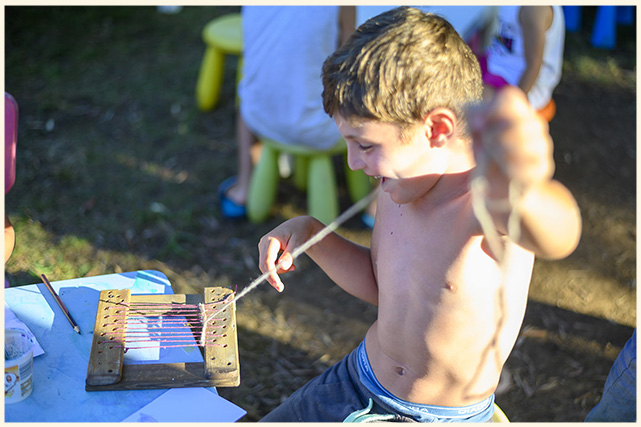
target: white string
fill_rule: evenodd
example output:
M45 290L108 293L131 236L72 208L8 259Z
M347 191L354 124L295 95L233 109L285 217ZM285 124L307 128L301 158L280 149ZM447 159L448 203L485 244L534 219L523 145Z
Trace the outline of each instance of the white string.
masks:
M201 333L200 346L204 346L205 342L206 330L207 322L203 322L202 325ZM201 319L205 319L206 312L205 305L201 303L198 304L198 305L201 317Z
M487 193L489 184L485 175L488 169L489 159L489 153L485 152L479 157L477 166L470 184L470 190L472 198L472 204L474 213L481 226L484 235L498 263L501 276L500 285L497 291L499 304L496 322L496 332L486 352L483 353L482 360L486 360L489 355L491 348L498 348L500 331L504 328L506 320L506 310L505 289L507 285L509 260L510 241L514 243L518 242L521 234L520 223L521 218L520 211L520 199L523 193L523 186L517 180L510 180L507 199L497 200L488 200ZM502 239L497 230L488 209L490 205L494 211L509 212L507 228L508 237L508 244ZM495 359L497 366L501 366L499 352L495 351ZM480 374L478 368L476 373ZM483 365L483 361L479 366Z
M308 240L296 248L291 253L291 262L312 246L337 229L342 224L353 216L367 207L371 201L373 201L379 191L376 189L353 205ZM255 288L261 283L270 275L281 267L285 260L282 260L271 269L255 279L244 289L233 298L223 305L215 312L204 321L209 322L215 315L222 311L231 304L243 297Z
M491 201L487 199L487 193L489 184L485 176L488 168L489 160L488 161L489 153L484 156L480 156L470 187L472 198L472 204L474 213L478 220L491 250L496 257L502 269L505 256L505 249L503 240L496 229L494 222L488 210L488 205L491 205L494 210L500 211L509 212L507 228L508 235L508 239L515 243L519 241L521 235L520 222L521 219L519 201L522 195L522 187L519 182L515 180L510 180L507 199Z

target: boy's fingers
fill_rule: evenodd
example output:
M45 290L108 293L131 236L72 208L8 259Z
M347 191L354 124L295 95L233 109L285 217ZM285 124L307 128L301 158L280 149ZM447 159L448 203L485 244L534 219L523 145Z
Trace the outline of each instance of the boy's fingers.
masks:
M543 160L551 157L551 141L549 137L548 125L529 104L527 97L523 91L516 87L505 87L495 93L494 97L489 103L469 109L468 113L470 129L473 137L473 150L478 163L483 164L489 161L496 162L504 171L507 176L528 182L550 177L549 162Z
M268 278L268 282L279 292L281 292L284 290L284 286L278 275L276 275L274 274L275 279L271 278Z
M285 288L279 276L280 273L290 272L295 270L291 253L284 251L279 260L279 253L284 249L281 241L274 237L265 237L259 243L259 251L261 255L261 261L259 267L263 273L269 272L266 279L270 285L280 292Z
M278 256L281 248L281 242L277 239L273 237L265 237L259 243L259 248L260 258L259 269L264 273L268 272L267 281L277 290L282 291L283 285L277 273L276 268Z
M513 86L507 86L496 92L495 97L491 103L491 110L497 115L503 117L524 117L535 114L534 110L530 107L527 96L520 88Z
M284 285L281 280L277 273L276 269L271 268L273 269L268 270L271 271L267 277L267 280L273 288L274 287L277 291L282 292L284 288Z
M290 252L284 252L281 256L278 262L278 271L281 272L286 272L290 270L290 269L293 265L293 258Z
M491 100L485 103L468 107L467 112L467 116L468 124L472 132L483 132L487 126L494 124L496 121L508 117L514 118L527 116L536 113L531 109L526 95L520 88L512 86L507 86L495 92Z

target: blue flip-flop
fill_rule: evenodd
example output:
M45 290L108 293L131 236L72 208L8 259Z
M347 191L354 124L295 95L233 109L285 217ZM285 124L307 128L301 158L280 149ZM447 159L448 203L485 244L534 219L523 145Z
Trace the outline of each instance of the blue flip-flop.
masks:
M227 191L237 183L237 176L233 176L224 180L218 187L218 193L219 201L223 217L227 219L240 219L246 217L246 210L245 206L236 203L227 197Z

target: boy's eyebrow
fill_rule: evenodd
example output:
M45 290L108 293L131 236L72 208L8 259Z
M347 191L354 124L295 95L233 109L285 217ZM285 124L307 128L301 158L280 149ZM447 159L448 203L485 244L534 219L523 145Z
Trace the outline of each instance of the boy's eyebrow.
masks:
M361 135L355 135L350 134L342 136L344 139L357 140L370 143L377 143L373 140L371 140L371 139Z

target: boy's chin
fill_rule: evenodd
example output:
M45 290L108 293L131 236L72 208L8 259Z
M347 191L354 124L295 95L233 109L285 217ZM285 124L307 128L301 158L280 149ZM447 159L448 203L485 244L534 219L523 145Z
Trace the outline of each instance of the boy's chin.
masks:
M400 190L397 184L397 180L395 180L382 178L380 182L380 189L384 192L388 194L391 200L395 203L400 204L404 204L408 202L405 197Z
M400 205L404 205L410 203L412 200L394 193L389 193L391 201L396 204L400 206Z

